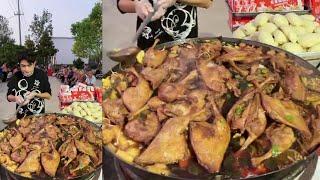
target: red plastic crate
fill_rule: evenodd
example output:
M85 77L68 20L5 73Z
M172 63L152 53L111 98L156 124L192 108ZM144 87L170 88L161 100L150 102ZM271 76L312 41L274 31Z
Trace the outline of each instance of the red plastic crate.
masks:
M234 12L256 12L275 11L284 11L299 10L303 10L304 8L304 0L228 0L229 5L233 11Z

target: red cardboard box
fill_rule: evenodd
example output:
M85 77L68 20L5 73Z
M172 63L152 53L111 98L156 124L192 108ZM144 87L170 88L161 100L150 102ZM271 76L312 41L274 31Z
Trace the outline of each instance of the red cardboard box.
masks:
M233 11L234 12L257 12L276 11L284 11L299 10L303 10L304 8L304 0L228 0L229 5Z
M255 18L253 17L237 17L233 16L232 12L229 9L229 16L228 23L231 30L232 31L239 27L239 26L244 25L253 19Z
M320 0L306 0L306 2L305 2L307 6L309 6L312 11L312 13L316 18L319 23L320 21Z

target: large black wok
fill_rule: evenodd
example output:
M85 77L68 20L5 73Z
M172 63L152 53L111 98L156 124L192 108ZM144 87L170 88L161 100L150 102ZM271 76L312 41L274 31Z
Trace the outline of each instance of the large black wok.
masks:
M143 179L150 179L154 180L163 179L187 179L191 180L210 179L257 179L261 180L278 179L282 179L290 174L297 174L301 173L312 160L317 159L317 155L315 151L320 146L318 146L303 160L297 161L293 163L285 168L274 171L261 175L249 177L245 178L233 177L228 174L220 174L222 173L215 174L211 174L195 175L191 174L186 171L180 171L174 172L169 176L164 176L157 174L152 173L148 171L144 168L138 165L134 164L129 164L125 162L120 159L111 151L106 147L104 147L104 160L109 159L108 162L104 161L104 164L111 164L110 159L113 157L118 160L120 165L128 169L134 173L139 177ZM289 52L283 50L279 48L257 42L253 41L232 38L220 37L213 37L211 38L197 38L182 40L175 41L158 45L155 47L160 49L166 47L166 48L185 43L189 42L193 42L198 43L215 40L219 40L222 42L230 44L235 44L244 43L249 45L253 45L257 47L261 47L265 51L274 50L278 52L286 52L288 57L295 61L296 63L305 68L309 69L313 71L313 75L320 75L320 72L313 66L301 58ZM105 75L108 76L113 72L117 72L121 71L121 66L117 65ZM104 168L104 174L108 175L107 169ZM293 179L294 177L288 178Z
M5 175L10 177L11 179L18 180L23 180L34 179L45 180L43 179L50 180L59 180L66 179L62 177L62 174L59 174L57 171L56 177L53 178L49 176L42 171L41 171L40 175L33 175L32 178L28 178L20 175L20 174L13 172L9 170L2 164L1 165L1 177L5 172ZM94 180L94 178L98 178L101 172L102 166L101 164L100 166L96 168L93 172L76 177L72 178L72 180ZM57 113L43 113L45 114L33 115L28 117L38 117L53 114L57 116L67 116L74 117L75 119L79 119L86 120L83 118L77 117L73 115L69 115ZM91 125L95 128L95 129L100 130L101 128L95 124L89 121L86 121ZM0 131L2 131L11 126L15 126L15 123L7 126L3 129Z

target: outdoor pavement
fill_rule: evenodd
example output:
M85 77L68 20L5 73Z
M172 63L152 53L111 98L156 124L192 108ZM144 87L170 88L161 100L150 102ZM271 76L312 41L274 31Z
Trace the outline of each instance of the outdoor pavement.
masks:
M121 47L128 47L135 33L136 21L136 14L121 14L118 10L116 6L116 0L103 0L103 72L107 72L116 64L106 57L106 51ZM233 35L232 34L228 26L228 9L226 5L225 0L214 0L213 6L208 9L204 9L198 8L199 37L225 36L229 37Z
M5 126L2 122L3 119L8 119L13 116L14 116L15 110L15 103L8 102L6 98L7 88L7 83L2 83L1 81L0 86L0 130ZM53 77L49 77L49 81L51 86L52 92L52 97L50 100L46 100L45 105L46 103L46 111L47 113L51 113L60 111L59 107L59 103L58 94L61 83L57 78ZM101 86L101 80L97 80L96 86Z

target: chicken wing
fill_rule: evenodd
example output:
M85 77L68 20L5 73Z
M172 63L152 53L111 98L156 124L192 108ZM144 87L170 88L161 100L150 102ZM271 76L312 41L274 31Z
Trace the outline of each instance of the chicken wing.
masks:
M145 105L150 98L152 94L152 91L150 87L148 82L138 74L134 68L130 68L129 71L135 75L138 79L138 82L136 86L134 87L130 87L123 92L122 98L123 102L125 105L130 111L130 112L134 112L138 110Z
M25 172L34 173L39 173L41 169L40 160L39 161L40 155L40 151L36 150L35 151L31 151L23 162L15 171L18 173L27 173Z
M231 133L230 128L226 121L220 113L214 102L212 101L213 110L215 118L213 124L206 122L191 122L190 127L190 140L194 151L197 157L199 164L206 168L210 173L219 172L222 162L224 158L224 155L228 147L230 141Z
M296 138L293 131L290 127L283 125L282 124L279 128L275 125L271 125L267 130L266 132L268 139L270 139L272 145L272 149L271 149L265 154L259 157L255 157L251 159L252 164L256 167L261 164L261 163L267 159L271 158L273 156L277 156L282 153L289 149L296 140Z
M185 154L187 150L187 144L186 139L184 133L188 126L189 122L199 114L199 112L185 116L172 118L166 121L162 128L156 137L152 141L150 145L143 151L141 155L136 158L135 161L137 164L146 165L150 165L158 163L163 164L170 164L175 163L184 158Z
M16 130L16 134L12 137L9 139L9 142L12 147L15 148L17 147L23 142L24 138L23 138L21 133L17 131Z
M188 89L189 88L198 82L198 74L196 70L193 71L191 71L188 76L183 79L183 80L177 83L162 83L162 85L160 85L158 92L158 97L163 101L168 102L172 102L177 99L182 97Z
M147 50L146 53L144 57L144 63L147 67L156 68L162 64L165 60L168 54L168 51L165 49L160 50L156 49L155 50L155 45L159 42L158 38L154 43L152 47Z
M66 166L77 157L77 149L75 145L74 140L70 139L68 140L61 145L59 149L60 155L62 157L63 157L67 158L67 160L64 164L64 166Z
M264 109L270 117L274 120L287 125L301 131L307 137L311 137L311 134L306 122L302 116L299 110L295 104L292 101L288 100L280 100L269 96L265 94L261 94L262 104Z
M248 137L242 146L240 150L244 150L245 149L255 140L264 133L265 129L267 125L267 121L264 110L263 109L261 105L261 101L259 95L256 94L253 101L252 105L250 109L249 115L246 121L245 125L245 129L248 133L249 136Z
M283 84L282 86L286 93L294 99L296 100L303 101L306 99L306 89L300 78L300 77L297 71L293 68L292 67L294 66L288 66L288 67L285 72L285 76L282 84Z
M227 92L227 88L226 83L228 80L232 78L232 75L228 69L227 69L222 65L218 65L211 61L204 61L204 60L200 62L198 69L202 78L209 89L213 90L215 93L219 93L221 95L225 94Z
M120 125L122 126L124 123L125 116L129 113L125 106L124 105L122 99L110 100L108 99L103 102L102 106L105 116L109 119L115 124Z
M56 172L58 168L60 161L60 155L56 149L54 147L52 153L42 153L41 156L41 163L44 169L45 173L52 177L55 177Z
M98 158L94 150L94 148L90 143L82 141L83 140L75 140L75 144L78 150L79 151L90 156L91 157L95 159L99 159Z
M234 104L230 110L227 115L227 120L231 127L231 129L238 129L243 133L245 129L245 124L247 119L249 118L251 106L252 106L252 101L254 97L256 91L255 89L251 89L245 94Z

